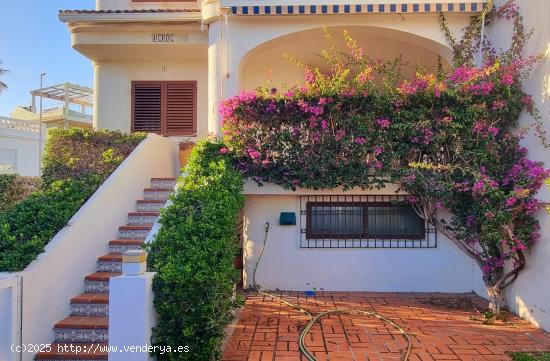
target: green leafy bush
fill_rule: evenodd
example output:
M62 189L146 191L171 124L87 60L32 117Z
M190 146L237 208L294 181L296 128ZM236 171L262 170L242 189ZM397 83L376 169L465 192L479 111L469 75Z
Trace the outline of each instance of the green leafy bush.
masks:
M90 197L100 184L99 178L84 181L78 180L59 181L52 183L47 189L38 191L0 215L0 271L18 271L23 269L42 252L45 246L61 228L63 228L84 202Z
M155 295L154 305L158 315L158 326L153 330L152 344L173 347L186 344L191 350L187 353L174 353L156 354L158 360L218 360L225 327L230 321L236 304L234 297L234 286L239 276L233 264L238 247L235 229L239 212L245 199L242 194L243 180L241 174L234 169L230 160L220 153L221 144L204 141L197 144L186 169L188 174L180 180L180 189L172 198L173 204L162 212L160 222L162 226L150 248L149 267L157 273L152 284Z
M79 129L53 130L50 134L43 161L43 186L29 195L18 203L0 210L0 271L19 271L23 269L43 251L44 247L78 210L102 183L145 137L143 133L126 135L116 131L98 131ZM8 177L0 179L0 187L11 188L15 178ZM18 185L22 196L24 186ZM14 191L5 193L7 198Z
M50 131L43 160L43 180L48 184L57 180L66 179L78 179L85 178L89 175L96 175L104 178L108 177L145 137L145 133L124 134L118 131L97 130L73 128L69 130L55 129Z
M40 177L26 177L15 174L0 174L0 213L6 210L10 207L26 198L33 192L40 188L42 183Z

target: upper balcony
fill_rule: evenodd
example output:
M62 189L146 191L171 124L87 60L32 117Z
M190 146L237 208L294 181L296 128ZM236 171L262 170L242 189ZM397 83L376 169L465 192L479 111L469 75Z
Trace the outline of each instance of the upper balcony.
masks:
M58 127L66 128L75 127L83 127L87 128L92 127L93 95L93 89L70 83L63 83L31 91L32 101L31 105L27 107L18 107L12 111L11 116L12 118L34 122L40 121L49 128ZM42 100L43 105L42 110L39 108L40 100Z

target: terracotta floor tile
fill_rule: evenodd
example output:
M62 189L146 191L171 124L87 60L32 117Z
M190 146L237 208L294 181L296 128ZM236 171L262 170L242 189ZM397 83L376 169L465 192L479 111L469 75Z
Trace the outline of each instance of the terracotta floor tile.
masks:
M484 325L470 318L480 316L475 309L486 307L486 301L473 294L425 293L319 292L313 297L298 292L278 291L276 295L316 313L337 308L358 309L377 312L397 323L409 333L413 347L409 361L458 360L469 361L509 360L506 352L522 350L550 351L550 335L518 318L513 318L513 324ZM308 322L307 316L273 298L253 293L249 293L234 331L227 343L222 361L292 361L305 360L304 355L300 356L298 345L299 333ZM313 326L306 338L306 345L319 361L371 361L375 360L402 361L407 344L398 330L376 318L357 314L332 314Z

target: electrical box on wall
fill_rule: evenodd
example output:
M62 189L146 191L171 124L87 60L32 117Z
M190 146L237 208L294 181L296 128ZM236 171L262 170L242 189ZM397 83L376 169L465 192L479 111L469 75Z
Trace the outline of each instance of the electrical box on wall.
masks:
M296 225L296 216L295 212L281 212L280 214L280 218L279 225Z

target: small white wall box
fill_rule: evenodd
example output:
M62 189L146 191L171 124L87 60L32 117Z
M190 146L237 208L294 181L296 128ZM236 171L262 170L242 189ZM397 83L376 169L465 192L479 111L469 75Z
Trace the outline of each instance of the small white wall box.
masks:
M296 216L295 212L281 212L280 215L279 225L296 225Z

